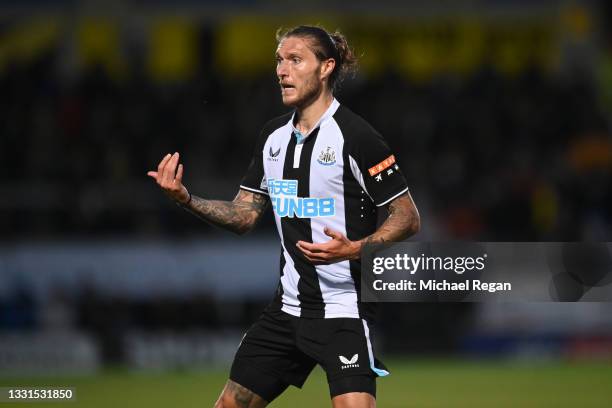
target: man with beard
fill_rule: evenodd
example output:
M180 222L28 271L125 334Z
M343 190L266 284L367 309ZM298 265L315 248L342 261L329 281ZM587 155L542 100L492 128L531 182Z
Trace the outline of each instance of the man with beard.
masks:
M253 158L236 197L230 202L209 200L190 194L182 183L183 169L178 153L166 155L156 170L148 173L172 199L197 216L214 225L242 234L253 228L271 202L281 242L280 280L276 296L246 333L237 351L228 381L214 407L264 407L278 396L290 385L301 387L316 364L320 364L327 374L333 408L375 408L376 377L390 374L374 355L371 340L375 304L360 302L360 254L364 244L403 240L420 229L420 219L394 155L380 135L363 119L334 99L334 91L345 76L354 70L356 59L342 34L313 26L299 26L277 34L276 71L284 104L294 108L292 112L272 120L265 125L257 142ZM376 229L376 207L387 207L389 217Z

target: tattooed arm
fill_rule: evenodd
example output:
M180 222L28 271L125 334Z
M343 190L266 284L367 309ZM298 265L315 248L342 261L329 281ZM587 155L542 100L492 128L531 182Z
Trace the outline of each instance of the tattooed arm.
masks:
M383 224L371 235L359 241L351 241L345 236L326 227L324 233L332 238L329 242L314 244L303 241L299 241L297 245L307 259L314 263L330 263L359 259L361 255L362 248L367 244L379 243L403 240L419 231L420 227L420 218L416 207L409 193L407 192L392 201L388 206L389 215Z
M207 200L190 194L182 183L183 165L179 163L179 153L167 154L158 165L157 171L150 171L146 174L153 178L162 189L166 195L193 214L215 226L227 229L238 234L244 234L253 228L264 213L269 201L266 195L240 190L232 202L228 201Z
M251 230L258 222L268 205L269 201L267 196L260 194L247 191L241 189L232 202L226 201L208 200L195 196L191 196L189 203L181 206L201 219L211 224L231 231L241 235Z
M362 247L369 244L400 241L405 239L414 234L420 230L420 217L417 209L408 191L394 200L388 206L388 217L376 232L360 241L360 253Z

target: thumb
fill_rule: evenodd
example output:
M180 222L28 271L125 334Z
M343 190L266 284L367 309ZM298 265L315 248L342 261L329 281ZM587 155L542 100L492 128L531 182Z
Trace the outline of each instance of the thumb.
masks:
M329 228L330 227L325 227L324 229L324 233L330 237L336 239L341 239L343 238L342 234Z
M157 177L157 172L153 171L148 171L147 174L149 176L156 179Z

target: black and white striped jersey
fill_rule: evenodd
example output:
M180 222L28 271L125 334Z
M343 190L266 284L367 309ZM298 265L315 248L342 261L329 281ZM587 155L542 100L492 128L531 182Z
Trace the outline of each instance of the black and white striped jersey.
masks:
M300 240L316 243L328 242L331 238L323 233L326 226L343 234L350 240L359 240L373 233L376 228L376 206L383 206L408 190L406 182L386 142L367 122L335 100L308 134L302 136L294 126L294 113L289 113L269 122L264 126L248 171L241 184L242 189L268 195L270 199L281 242L280 281L277 296L273 305L292 315L311 318L330 318L341 317L370 318L372 304L360 303L360 261L344 261L327 265L312 265L295 245Z

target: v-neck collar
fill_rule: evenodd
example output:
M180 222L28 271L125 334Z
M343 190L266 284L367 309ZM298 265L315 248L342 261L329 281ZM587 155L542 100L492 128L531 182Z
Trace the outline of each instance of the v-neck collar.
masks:
M297 111L294 111L291 117L289 122L292 126L293 132L297 140L297 144L302 144L313 131L321 126L326 121L331 118L341 104L334 98L333 98L332 102L328 108L323 114L312 128L305 135L301 132L295 127L294 122L295 116Z

